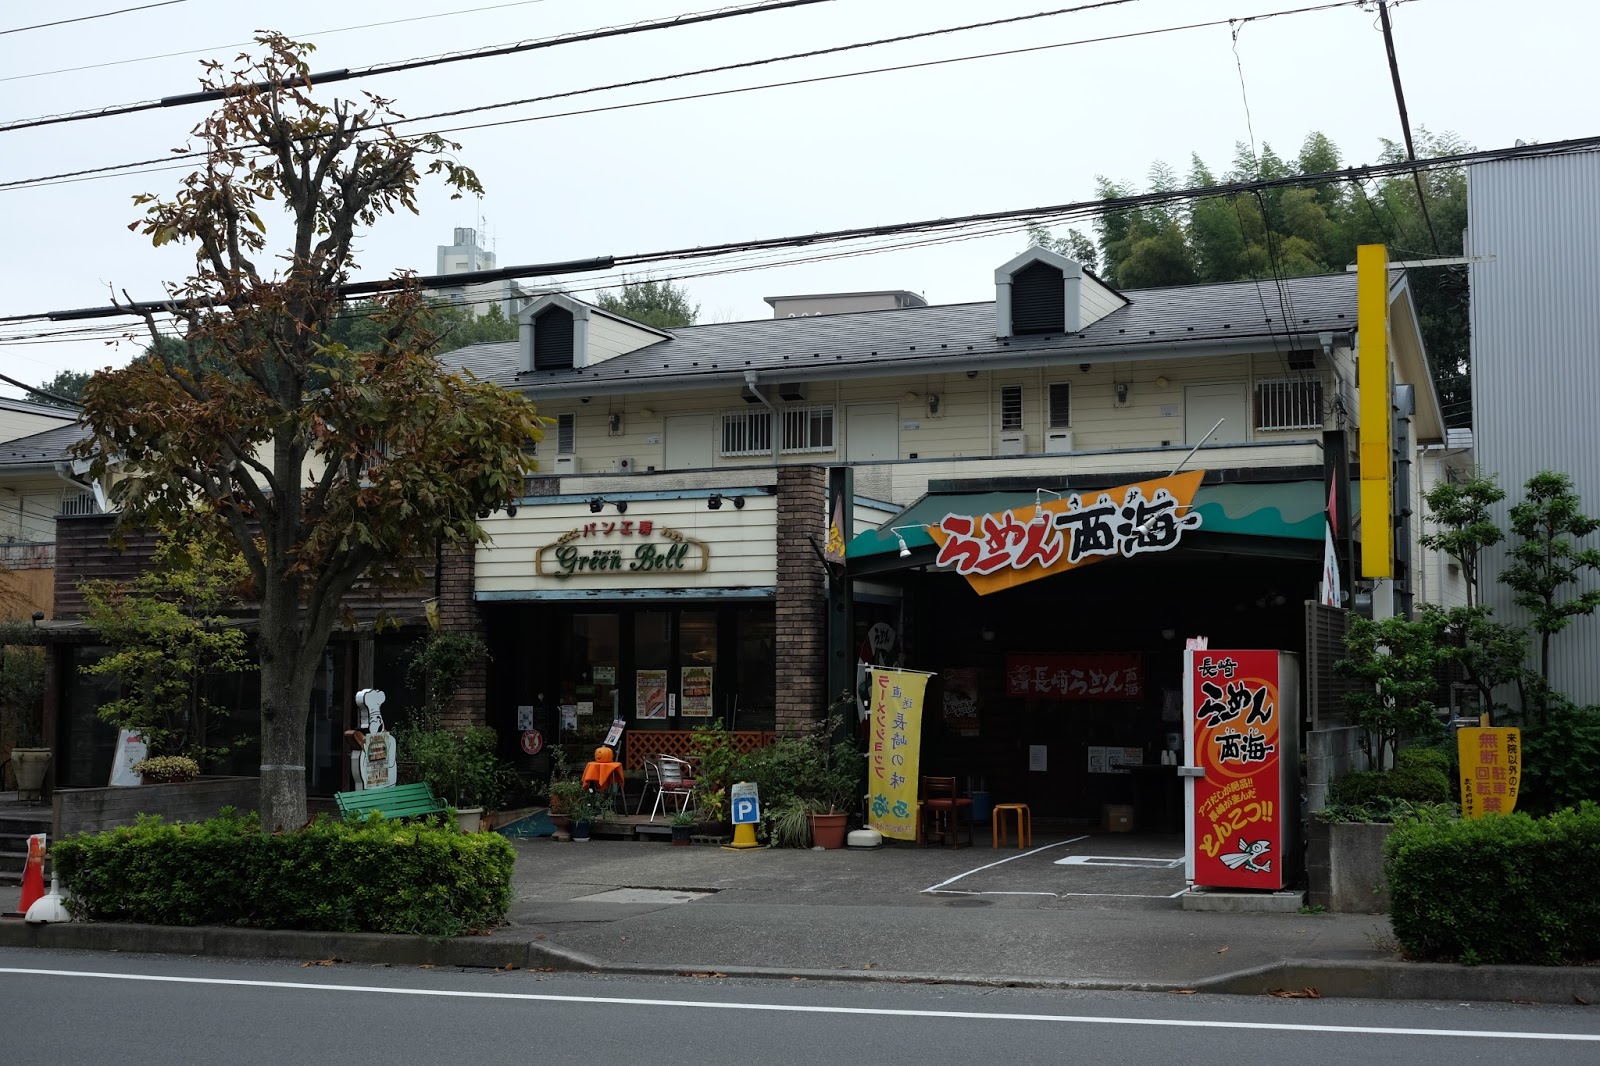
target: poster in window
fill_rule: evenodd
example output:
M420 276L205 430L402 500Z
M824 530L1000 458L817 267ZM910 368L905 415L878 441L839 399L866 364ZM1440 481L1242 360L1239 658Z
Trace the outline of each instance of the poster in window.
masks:
M680 672L680 685L681 697L680 712L685 717L711 717L713 713L713 671L711 667L696 666L682 668Z
M636 682L636 718L641 719L665 719L667 715L667 670L639 670L635 672Z
M979 671L975 668L966 667L944 671L943 712L946 727L959 735L976 736L979 732Z
M596 686L607 686L614 685L616 680L616 666L594 666L593 671L593 678Z

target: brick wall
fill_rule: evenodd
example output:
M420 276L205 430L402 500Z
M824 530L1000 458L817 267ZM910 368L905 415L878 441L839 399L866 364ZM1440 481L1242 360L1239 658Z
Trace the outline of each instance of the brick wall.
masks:
M475 550L471 547L459 548L446 547L441 553L439 571L439 627L441 632L473 633L483 639L487 631L474 599ZM445 716L445 724L456 729L487 724L487 666L480 662L468 669L463 677L450 709Z
M826 711L826 610L824 568L816 547L822 543L826 505L826 471L819 466L783 466L778 472L776 640L776 728L780 733L805 731L824 718Z

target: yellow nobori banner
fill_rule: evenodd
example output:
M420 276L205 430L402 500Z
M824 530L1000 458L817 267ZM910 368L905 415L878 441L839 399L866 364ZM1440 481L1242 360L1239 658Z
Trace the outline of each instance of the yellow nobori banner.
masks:
M889 839L915 840L917 835L920 735L921 721L928 673L874 667L869 670L871 714L868 753L869 824Z

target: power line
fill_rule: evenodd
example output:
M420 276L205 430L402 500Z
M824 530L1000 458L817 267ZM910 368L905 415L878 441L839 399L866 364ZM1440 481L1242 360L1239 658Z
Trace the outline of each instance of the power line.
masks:
M345 68L308 75L311 84L325 84L459 62L504 56L565 45L710 22L827 2L833 0L766 0L758 4L692 13L505 45L376 65L355 69ZM0 123L0 133L221 100L242 91L238 86L173 95L158 99L50 116ZM249 91L273 92L280 87L271 83L257 83L245 88Z
M1415 161L1416 157L1411 128L1407 111L1392 33L1387 2L1379 0L1377 4L1393 86L1407 153L1408 160ZM1428 207L1420 173L1414 171L1413 176L1418 194L1420 210L1426 223L1435 254L1442 254Z
M980 53L738 87L636 101L430 130L431 134L453 133L616 111L790 87L988 59L1001 58L1084 45L1105 43L1164 34L1225 26L1362 5L1366 0L1338 0L1311 6L1270 12L1244 18L1220 19L1012 49ZM43 186L145 167L155 170L180 169L170 164L177 160L201 158L205 152L191 152L1 183L0 190ZM742 64L730 65L516 101L486 105L397 121L394 125L460 115L529 103L732 69ZM752 66L822 53L801 53L754 62ZM1100 6L1091 4L1042 14L1060 14ZM864 42L854 47L868 47L882 42ZM955 32L967 27L954 27L940 32Z
M1318 173L1229 182L1206 187L1162 190L1124 196L765 238L556 263L515 266L488 271L359 282L338 287L341 295L369 295L415 284L425 288L445 288L494 281L635 268L656 263L690 261L735 253L839 243L844 241L923 232L943 232L1008 221L1043 220L1074 221L1146 207L1202 199L1254 194L1276 189L1379 178L1512 158L1534 158L1600 151L1600 135L1541 144L1471 151L1410 161L1371 164ZM109 306L0 316L0 323L45 320L70 321L156 313L207 306L204 302L161 300Z
M0 374L0 382L4 383L23 390L28 393L34 395L60 403L68 405L75 409L81 406L77 401L23 383L4 374Z
M108 61L71 67L0 77L0 82L29 79L164 59L207 54L227 49L251 47L256 42L248 41L214 45L196 49ZM511 0L511 2L380 21L290 35L293 39L302 40L361 30L529 5L546 2L546 0Z
M161 0L157 2L90 15L26 26L0 30L0 35L5 35L98 19L133 12L168 6L179 3L187 2L187 0Z

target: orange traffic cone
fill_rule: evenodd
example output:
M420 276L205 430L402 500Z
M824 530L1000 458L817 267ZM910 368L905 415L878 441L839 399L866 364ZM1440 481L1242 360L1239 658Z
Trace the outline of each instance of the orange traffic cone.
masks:
M28 853L22 883L19 911L25 914L34 903L45 895L43 872L46 844L46 834L40 833L32 835L28 838Z

